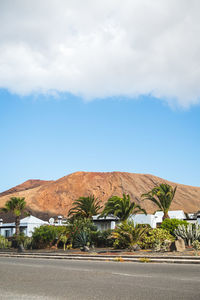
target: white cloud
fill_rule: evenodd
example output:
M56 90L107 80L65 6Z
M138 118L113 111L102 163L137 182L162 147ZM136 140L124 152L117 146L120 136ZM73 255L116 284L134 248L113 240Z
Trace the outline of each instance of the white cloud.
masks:
M22 95L37 92L47 93L51 90L62 92L69 92L89 99L121 95L131 97L147 94L187 107L192 104L199 103L200 95L200 2L196 0L101 0L36 0L32 1L22 0L0 0L0 87Z

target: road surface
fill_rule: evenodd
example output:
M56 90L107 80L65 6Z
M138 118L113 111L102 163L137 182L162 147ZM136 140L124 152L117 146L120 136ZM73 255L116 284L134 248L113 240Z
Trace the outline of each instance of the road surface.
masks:
M170 299L188 299L200 299L200 265L157 264L143 263L107 262L80 261L72 260L39 259L21 258L6 258L0 257L0 299L12 299L16 300L20 299L72 299L76 300L81 299L117 299L127 299L142 300L157 299L161 300Z

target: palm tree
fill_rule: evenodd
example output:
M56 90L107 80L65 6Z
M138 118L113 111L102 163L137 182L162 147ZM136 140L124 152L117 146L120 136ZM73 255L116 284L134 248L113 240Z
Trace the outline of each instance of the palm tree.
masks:
M144 227L139 225L135 226L133 221L124 221L116 227L111 236L115 239L117 240L117 246L122 248L127 247L132 251L133 250L135 245L141 240L142 236L146 233L147 229L147 226Z
M93 217L91 216L97 215L99 211L102 207L100 205L100 201L97 200L94 196L85 197L81 197L73 202L73 206L69 211L68 216L78 217L90 219Z
M176 186L173 190L173 187L167 184L160 184L160 185L155 187L150 191L148 193L142 194L143 201L144 200L149 200L156 204L160 210L162 210L164 214L163 219L169 218L168 213L171 203L174 198L177 187Z
M9 200L5 203L5 207L1 209L1 211L6 213L11 212L15 215L15 222L16 232L16 236L18 236L20 231L19 229L20 223L20 217L23 211L24 212L26 209L26 205L25 198L13 197L11 197L10 200Z
M123 194L123 198L117 197L119 196L114 196L110 198L109 198L101 215L105 217L109 215L113 215L117 217L122 221L124 221L128 219L130 215L135 214L139 212L144 212L146 215L146 211L143 209L142 209L140 205L130 201L130 196L125 194Z

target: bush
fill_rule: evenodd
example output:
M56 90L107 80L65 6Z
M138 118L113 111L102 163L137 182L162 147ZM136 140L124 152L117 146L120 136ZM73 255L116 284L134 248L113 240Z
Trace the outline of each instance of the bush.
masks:
M28 237L26 236L23 243L24 249L32 249L32 244L33 240L32 237Z
M91 242L91 237L93 233L97 231L97 228L90 219L86 219L86 218L83 219L81 218L77 219L73 219L69 225L68 224L70 238L69 239L73 247L77 247L77 240L79 236L80 235L85 235L88 237L88 241ZM83 233L84 231L84 234Z
M174 238L166 229L158 228L152 229L151 227L150 229L148 228L146 232L142 237L141 240L138 244L141 248L146 249L165 250L169 243L166 241L170 241L170 242L174 240Z
M64 249L66 245L67 244L72 244L74 247L74 243L77 238L78 235L82 232L86 232L89 236L90 237L92 231L96 229L96 225L95 227L91 220L85 219L74 219L66 226L60 226L44 225L39 227L34 230L32 237L32 246L33 248L40 249L50 247L54 245L57 247L58 246L63 246Z
M70 236L70 228L67 226L56 226L48 225L44 225L37 228L35 228L32 237L32 247L38 249L40 249L53 246L54 245L57 247L60 242L61 242L62 246L64 246L63 243L66 244L66 239L68 240Z
M55 245L57 234L57 227L49 225L44 225L37 228L35 228L32 236L32 240L33 248L40 249L52 246L54 243Z
M12 246L13 248L17 248L21 245L23 245L24 249L32 249L32 237L25 236L24 233L20 233L17 237L16 234L13 235L11 239Z
M0 249L6 249L11 247L11 242L7 241L9 240L5 238L6 237L0 236Z
M165 219L162 223L160 227L163 229L168 230L171 235L175 236L175 232L174 234L175 229L177 229L179 225L183 225L183 226L187 227L188 223L187 221L176 219Z
M96 247L113 247L114 239L111 235L112 231L111 229L107 229L109 230L101 231L95 231L91 232L91 244L92 244Z

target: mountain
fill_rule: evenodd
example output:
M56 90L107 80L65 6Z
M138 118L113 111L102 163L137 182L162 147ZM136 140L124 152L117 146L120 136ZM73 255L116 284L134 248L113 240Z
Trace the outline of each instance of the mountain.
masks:
M108 198L114 195L122 196L123 193L130 194L131 198L147 210L148 213L153 213L156 209L155 205L149 201L141 201L141 194L147 192L160 183L168 183L174 187L177 186L177 190L171 209L182 209L186 212L195 212L200 210L200 187L196 187L179 184L174 183L152 175L144 174L139 174L123 172L76 172L54 181L29 180L22 184L0 194L0 207L3 207L6 201L13 196L24 197L31 211L41 215L43 213L47 215L57 215L61 214L66 216L69 210L72 206L73 201L81 196L87 196L92 194L104 203L106 202Z
M51 181L47 181L35 179L36 180L28 180L23 183L12 188L4 192L0 193L0 197L3 196L16 193L22 191L34 188L39 186L44 185L50 182L53 182Z

